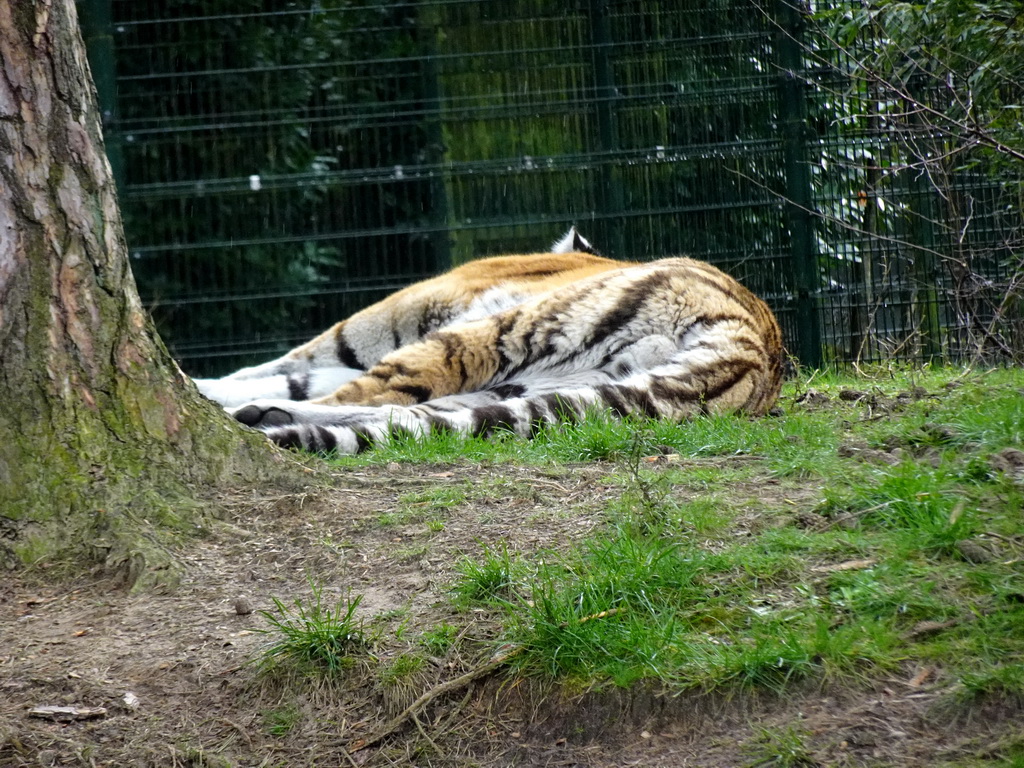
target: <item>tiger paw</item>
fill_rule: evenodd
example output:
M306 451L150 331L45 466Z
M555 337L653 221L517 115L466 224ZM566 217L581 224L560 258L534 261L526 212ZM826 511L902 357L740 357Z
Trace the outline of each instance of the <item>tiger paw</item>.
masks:
M293 415L283 408L272 406L267 406L256 403L252 403L239 407L230 413L238 421L253 428L262 429L292 425L294 421Z

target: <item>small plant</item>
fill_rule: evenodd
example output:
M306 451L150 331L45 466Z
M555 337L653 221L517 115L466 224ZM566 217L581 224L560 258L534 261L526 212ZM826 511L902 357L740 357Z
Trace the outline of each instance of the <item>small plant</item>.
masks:
M411 616L409 616L407 610L404 617L402 620L394 630L394 636L397 641L403 641L408 631L411 620Z
M813 649L804 640L802 634L774 622L758 622L746 635L737 635L729 645L717 650L709 670L715 684L729 683L744 688L760 688L781 692L788 683L807 677L819 668Z
M532 584L532 600L513 610L509 605L510 617L515 624L514 636L516 644L524 647L523 662L553 677L583 676L599 672L603 677L611 667L621 668L629 665L619 659L622 634L615 626L610 634L597 617L615 616L623 611L624 605L616 605L606 591L588 583L559 583L550 574L539 578Z
M829 599L834 606L856 616L858 621L901 618L906 621L929 620L941 620L955 616L961 611L961 606L945 598L927 569L904 563L893 562L860 571L835 573L830 580Z
M443 656L454 644L458 635L458 629L454 625L444 622L437 626L423 632L420 638L420 644L431 654L435 656Z
M761 728L759 734L753 743L748 743L745 750L752 760L746 764L748 768L812 768L818 764L812 757L806 743L808 733L793 726L782 728Z
M400 496L397 508L381 514L377 519L381 526L393 526L428 520L428 527L437 524L443 529L443 513L466 502L469 497L469 486L458 485L456 486L444 486L411 492Z
M317 585L310 581L312 597L305 601L298 597L290 607L277 598L272 598L275 605L275 611L259 611L272 626L259 631L275 636L273 640L263 651L261 662L265 667L281 661L291 662L302 668L322 671L332 676L350 664L352 655L367 648L369 644L362 628L362 622L357 622L354 615L363 596L341 598L332 606L325 604L322 585Z
M281 707L263 712L262 716L265 730L270 735L278 738L286 736L298 722L301 716L299 709L292 703Z
M632 525L618 527L613 538L588 543L558 560L543 564L529 585L530 601L506 605L513 642L524 649L520 663L554 677L596 678L624 686L641 679L675 679L687 653L686 620L680 620L679 607L698 598L702 590L694 586L694 575L699 566L677 544L638 533Z
M624 471L622 496L611 505L611 511L615 517L644 535L658 532L667 525L670 529L678 520L678 515L673 514L676 508L669 498L674 487L665 473L646 470L646 459L652 451L667 451L669 447L653 448L649 425L645 423L635 423L622 464Z
M379 676L382 684L389 686L402 684L422 669L425 663L423 657L416 654L405 653L397 656L387 665L381 669Z
M518 577L524 568L509 552L504 542L498 550L485 547L479 559L466 556L456 566L460 576L453 589L457 597L464 603L504 602L510 600L514 593Z

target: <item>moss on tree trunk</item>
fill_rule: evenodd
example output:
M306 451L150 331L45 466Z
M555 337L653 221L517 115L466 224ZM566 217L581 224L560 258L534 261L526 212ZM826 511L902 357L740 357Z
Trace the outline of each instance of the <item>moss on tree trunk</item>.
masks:
M199 394L169 356L141 305L130 270L114 185L103 147L98 112L73 0L0 3L0 415L0 537L24 559L51 555L58 550L102 557L109 564L122 564L132 581L157 579L173 564L163 544L188 522L174 510L192 508L187 501L226 484L251 483L287 464L261 436L241 428Z

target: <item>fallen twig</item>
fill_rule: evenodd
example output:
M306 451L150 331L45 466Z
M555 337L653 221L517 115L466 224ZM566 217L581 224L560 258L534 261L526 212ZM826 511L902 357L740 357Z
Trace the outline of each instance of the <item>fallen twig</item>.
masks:
M77 720L104 717L107 713L107 709L103 707L55 706L37 706L29 710L28 715L33 717L50 718L61 720Z

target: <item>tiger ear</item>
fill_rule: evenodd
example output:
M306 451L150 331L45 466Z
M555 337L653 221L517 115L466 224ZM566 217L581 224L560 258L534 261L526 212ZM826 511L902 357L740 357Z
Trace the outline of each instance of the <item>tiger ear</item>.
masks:
M581 236L574 225L563 237L553 243L551 247L551 252L556 253L563 253L580 252L589 253L595 255L600 255L590 242Z
M600 255L594 246L577 231L574 226L571 231L573 235L573 250L580 252L589 253L595 255Z

